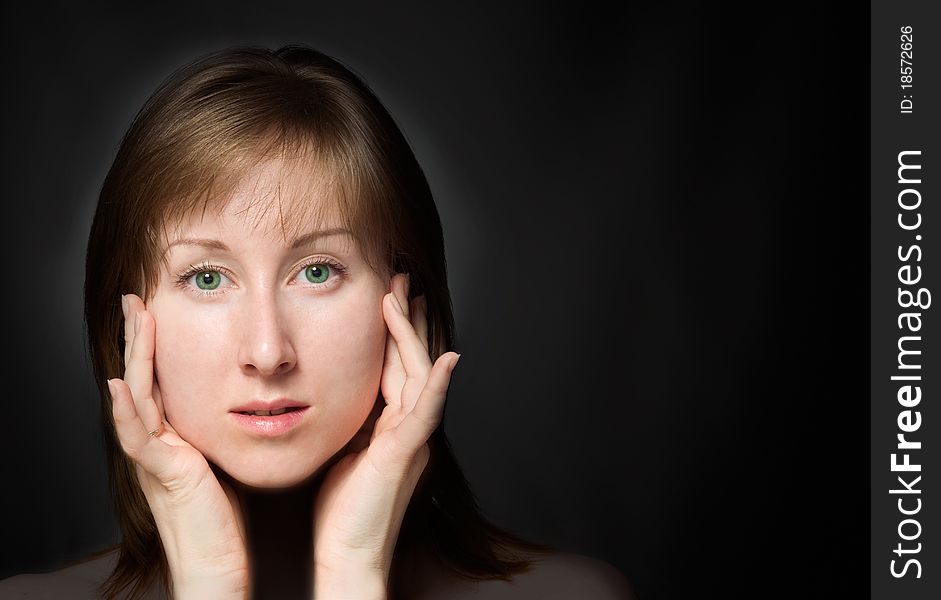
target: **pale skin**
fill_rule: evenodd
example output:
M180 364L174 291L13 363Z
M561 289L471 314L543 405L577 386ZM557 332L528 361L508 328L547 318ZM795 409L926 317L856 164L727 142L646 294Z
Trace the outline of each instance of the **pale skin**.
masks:
M429 456L427 439L440 419L448 384L458 355L448 352L432 364L427 354L423 297L413 299L409 313L403 312L395 290L383 298L384 316L388 319L390 338L381 384L388 403L376 422L367 447L357 452L352 445L345 456L332 466L319 490L314 508L314 597L384 598L395 540L409 500ZM174 575L175 598L197 597L206 591L226 592L229 597L246 598L250 585L244 520L233 487L215 478L204 458L165 421L157 387L145 374L152 363L154 322L138 296L127 295L128 368L124 380L113 378L115 420L123 447L138 464L138 476L156 518L163 508L165 517L156 519ZM147 434L160 426L147 426L145 414L164 424L159 437ZM149 396L132 391L148 384L157 392ZM405 282L406 277L396 276L394 282ZM138 395L149 402L136 402ZM409 376L409 367L419 375ZM404 299L405 287L398 288Z
M427 320L423 297L408 300L408 277L400 273L387 278L369 270L353 244L341 242L343 235L322 237L314 245L295 248L258 224L278 215L263 213L261 221L242 217L252 212L258 190L279 164L262 166L255 185L246 186L219 215L205 216L180 230L181 238L214 239L228 246L226 250L185 243L168 249L167 271L148 303L132 293L124 297L126 353L124 378L110 379L115 426L122 448L135 463L140 484L154 515L169 563L175 598L248 598L253 585L244 517L238 491L211 471L210 461L245 487L279 489L297 484L345 451L326 471L312 506L312 592L317 598L385 598L393 550L404 513L429 456L428 439L441 420L446 393L459 354L447 351L432 363L427 345ZM248 401L287 396L310 405L301 424L284 437L259 439L231 422L230 410ZM198 274L223 273L228 283L213 294L191 287L195 276L178 286L180 268L207 258L220 270L204 269ZM310 283L302 267L325 257L341 262L348 276ZM379 390L384 406L374 423L367 421Z
M280 234L277 210L264 211L263 195L280 167L276 162L264 165L220 212L185 222L173 237L224 242L226 250L191 244L170 246L160 284L146 303L137 294L124 295L126 353L124 378L110 380L115 426L123 449L135 463L140 485L154 515L170 567L174 598L249 598L260 573L253 573L252 546L246 531L245 490L283 490L323 475L310 505L278 504L274 522L301 522L299 515L280 510L305 510L311 519L310 562L304 571L314 598L386 598L392 552L407 505L428 459L427 439L439 422L457 353L447 351L433 363L428 355L426 306L422 295L408 301L408 276L371 272L349 237L333 234L295 248ZM630 598L626 583L601 562L573 555L559 555L511 581L467 582L446 572L427 556L419 557L420 571L414 580L415 600L499 598ZM261 441L230 422L230 410L250 400L288 397L310 405L306 419L291 435ZM314 284L305 279L305 264L333 259L347 269L347 277ZM219 288L210 296L195 286L195 274L184 276L191 265L219 270ZM284 576L288 557L298 549L281 549L261 570ZM294 190L303 189L290 172L283 178ZM231 479L217 477L210 464ZM569 586L581 581L577 594Z

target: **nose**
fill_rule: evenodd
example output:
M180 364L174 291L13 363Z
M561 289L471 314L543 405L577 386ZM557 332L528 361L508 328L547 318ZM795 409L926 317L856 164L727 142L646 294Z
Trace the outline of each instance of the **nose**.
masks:
M268 377L282 375L293 369L296 363L296 353L285 322L285 317L279 309L277 299L270 296L262 298L247 298L241 319L243 336L239 351L239 360L242 370L250 375L259 375Z

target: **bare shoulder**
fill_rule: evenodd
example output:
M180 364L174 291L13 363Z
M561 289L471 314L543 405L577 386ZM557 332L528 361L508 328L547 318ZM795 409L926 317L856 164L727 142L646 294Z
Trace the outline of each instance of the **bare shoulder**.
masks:
M606 561L581 554L561 552L533 557L533 566L529 571L515 576L512 581L494 580L475 582L452 578L438 580L438 584L421 595L420 600L531 600L568 600L575 598L582 600L636 600L636 596L628 580L622 572Z
M0 598L23 600L60 600L65 598L79 600L91 600L101 598L97 593L98 586L105 581L112 572L117 561L117 550L101 553L97 553L63 568L50 572L21 574L0 580Z
M59 598L95 598L95 588L107 578L113 568L116 558L116 553L109 553L84 560L54 571L41 573L26 573L0 580L0 598L40 600Z
M542 599L566 599L577 598L585 600L635 600L635 595L625 575L611 564L601 559L579 554L562 552L548 555L536 559L531 570L516 576L512 582L494 581L485 582L489 586L482 598L490 598L489 587L503 586L506 596L515 600Z

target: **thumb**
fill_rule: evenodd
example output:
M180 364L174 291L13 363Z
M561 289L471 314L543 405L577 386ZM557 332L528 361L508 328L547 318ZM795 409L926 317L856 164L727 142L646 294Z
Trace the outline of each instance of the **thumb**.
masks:
M147 471L162 481L169 475L168 470L174 454L174 449L159 438L160 434L150 435L139 415L129 387L122 379L117 378L107 381L112 397L112 410L115 427L120 443L125 453Z

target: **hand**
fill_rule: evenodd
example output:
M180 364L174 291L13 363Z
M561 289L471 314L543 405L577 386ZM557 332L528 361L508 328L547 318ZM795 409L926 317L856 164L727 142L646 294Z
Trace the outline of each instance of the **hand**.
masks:
M397 274L391 280L392 291L383 298L382 311L389 330L380 387L385 404L366 443L351 439L345 455L328 470L319 489L314 505L314 589L316 598L385 598L392 556L401 523L413 492L430 456L427 440L440 422L452 371L460 355L453 352L445 353L432 365L428 352L426 311L423 296L408 304L407 275ZM368 419L360 433L368 432L371 423Z
M170 568L174 598L247 598L249 593L250 572L245 540L245 528L237 495L228 484L217 479L204 456L180 437L166 420L159 389L154 377L155 321L138 296L129 294L122 299L125 317L125 379L116 378L108 381L111 392L114 423L123 451L134 461L141 488L152 511Z

